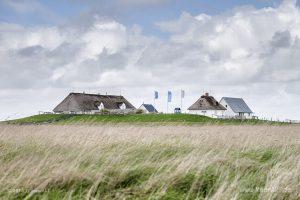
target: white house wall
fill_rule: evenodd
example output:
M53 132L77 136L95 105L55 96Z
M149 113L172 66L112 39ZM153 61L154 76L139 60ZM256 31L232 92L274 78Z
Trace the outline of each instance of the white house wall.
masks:
M201 115L210 117L215 118L217 118L223 116L224 111L222 110L189 110L189 114Z

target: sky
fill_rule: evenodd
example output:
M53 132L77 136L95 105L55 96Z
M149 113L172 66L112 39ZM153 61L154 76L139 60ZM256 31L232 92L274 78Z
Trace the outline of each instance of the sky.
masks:
M185 90L186 95L182 102L184 111L204 93L209 92L218 100L225 96L243 98L259 118L286 119L300 119L300 37L300 12L299 3L295 0L213 0L207 1L199 0L53 0L0 0L0 120L9 119L35 114L41 111L50 111L71 92L102 93L123 95L138 108L143 103L153 103L154 90L159 91L159 99L154 103L160 112L167 112L167 91L172 91L174 97L169 105L169 111L180 105L180 89Z

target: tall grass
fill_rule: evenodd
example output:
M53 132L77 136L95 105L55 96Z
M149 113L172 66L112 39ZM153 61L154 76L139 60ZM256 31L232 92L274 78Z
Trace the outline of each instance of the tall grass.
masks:
M165 126L149 125L145 126L121 125L29 125L25 126L15 125L0 125L0 198L5 199L300 199L300 126L182 126Z

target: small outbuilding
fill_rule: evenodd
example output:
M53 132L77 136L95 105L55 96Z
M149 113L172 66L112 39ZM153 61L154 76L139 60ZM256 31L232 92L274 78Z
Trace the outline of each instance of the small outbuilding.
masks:
M174 114L181 114L181 108L177 107L174 109Z
M142 111L147 114L152 113L158 113L158 112L152 104L142 104L139 108L140 110L144 110Z
M241 98L223 97L220 102L220 104L226 108L226 112L225 110L224 115L225 117L238 118L252 118L253 114L252 110L249 107L243 99Z
M103 110L107 110L113 113L122 113L131 112L135 110L135 107L122 96L112 95L89 94L83 93L70 93L60 104L55 107L53 111L56 113L66 113L71 114L69 113L80 114L87 114L100 113L102 109Z
M223 116L223 114L226 109L225 107L221 105L218 101L216 101L214 97L209 95L209 93L205 93L205 95L203 95L192 105L188 108L189 113L191 114L202 115L211 117L216 118L222 116Z

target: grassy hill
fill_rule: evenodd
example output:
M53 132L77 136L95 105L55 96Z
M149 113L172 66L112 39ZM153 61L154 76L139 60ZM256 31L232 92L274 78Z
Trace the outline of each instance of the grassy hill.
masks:
M36 115L20 119L9 121L6 123L15 124L36 124L55 123L61 124L84 123L174 123L197 124L277 124L285 124L280 122L273 122L253 119L249 120L227 119L214 119L209 117L196 115L184 114L150 114L144 115L140 114L124 115L82 115L60 114L43 114L41 115Z

